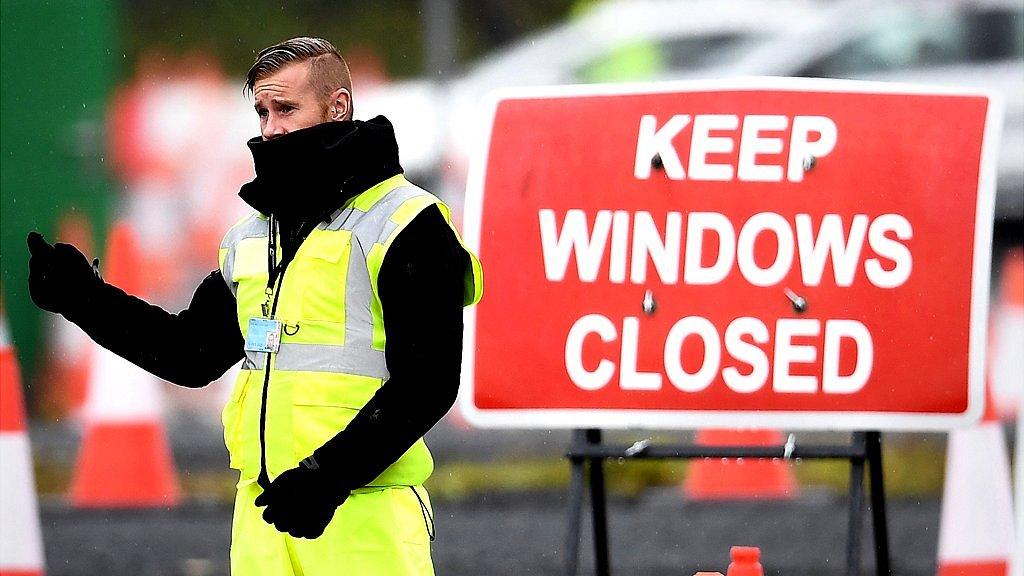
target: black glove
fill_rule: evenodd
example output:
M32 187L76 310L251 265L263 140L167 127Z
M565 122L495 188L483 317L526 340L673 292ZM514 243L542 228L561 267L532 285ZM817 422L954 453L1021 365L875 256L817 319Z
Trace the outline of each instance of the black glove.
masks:
M338 482L327 475L323 470L300 466L280 474L271 484L255 501L255 506L266 506L262 518L281 532L297 537L314 539L322 535L338 507L348 498L350 491L342 488Z
M102 282L84 255L74 246L64 243L49 244L39 232L31 232L26 238L31 256L29 262L29 289L32 300L39 308L56 313L64 313L90 299L94 291Z

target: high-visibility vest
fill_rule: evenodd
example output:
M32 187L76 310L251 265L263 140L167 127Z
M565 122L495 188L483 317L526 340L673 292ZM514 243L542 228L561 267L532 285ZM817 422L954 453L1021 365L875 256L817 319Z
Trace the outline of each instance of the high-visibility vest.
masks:
M277 353L248 352L222 415L231 467L241 470L240 485L257 480L264 456L269 480L298 464L343 429L389 377L384 355L386 334L377 283L380 267L391 244L421 211L436 204L461 244L462 240L452 224L449 208L433 195L409 183L402 175L396 175L357 195L306 237L271 292L267 289L269 219L255 212L229 229L219 249L219 268L236 299L239 327L246 337L250 318L264 317L263 306L268 299L276 299L272 317L284 324ZM433 460L422 438L368 486L420 485L433 470ZM464 306L478 302L482 293L482 272L478 259L466 248L470 263L465 276Z

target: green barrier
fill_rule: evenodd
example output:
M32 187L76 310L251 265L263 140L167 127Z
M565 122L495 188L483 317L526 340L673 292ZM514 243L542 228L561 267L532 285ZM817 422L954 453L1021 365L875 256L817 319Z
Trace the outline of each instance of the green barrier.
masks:
M63 213L76 210L90 218L96 231L102 231L112 194L104 160L103 125L107 101L122 54L116 35L117 8L113 2L0 0L0 70L0 262L0 274L11 333L24 369L27 400L32 407L34 381L42 360L41 312L31 303L27 290L27 253L24 237L35 228L52 240L56 222Z

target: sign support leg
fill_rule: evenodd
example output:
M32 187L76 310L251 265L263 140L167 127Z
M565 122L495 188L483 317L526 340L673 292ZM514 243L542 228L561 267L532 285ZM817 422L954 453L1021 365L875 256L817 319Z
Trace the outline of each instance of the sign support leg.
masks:
M565 570L566 576L576 576L578 572L578 565L585 475L585 463L584 458L577 456L569 456L571 465L568 510L568 525L565 546L566 561ZM583 430L573 430L573 444L581 444L585 439L585 434Z
M607 521L603 458L590 458L589 463L589 476L591 511L595 557L596 576L610 576L609 552L607 530ZM588 429L586 433L586 443L598 446L601 442L601 429Z
M605 459L666 459L721 458L781 458L842 459L850 462L848 533L846 548L846 576L861 576L865 497L865 469L867 465L871 493L870 498L877 576L892 576L889 552L880 432L853 432L849 446L830 445L742 446L695 446L687 445L653 446L645 444L638 450L634 446L603 445L601 429L586 429L573 431L573 442L567 453L571 466L571 479L569 491L569 523L566 541L566 576L576 576L578 569L584 490L589 489L596 576L610 576L610 569L605 477L603 464Z
M891 574L883 473L880 431L866 432L866 453L869 477L876 564L878 576L890 576Z
M850 458L851 468L849 487L849 506L847 552L847 576L861 576L861 542L864 489L863 483L864 476L865 432L854 432L852 441L854 453Z

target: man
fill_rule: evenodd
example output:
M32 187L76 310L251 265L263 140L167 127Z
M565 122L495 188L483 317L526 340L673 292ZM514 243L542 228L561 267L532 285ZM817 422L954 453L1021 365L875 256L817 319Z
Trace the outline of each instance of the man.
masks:
M422 437L452 406L457 394L461 359L462 307L478 301L483 287L480 266L451 225L449 210L437 198L404 180L392 127L384 117L352 122L352 88L347 64L330 42L298 37L260 51L245 81L260 119L262 136L249 141L257 177L241 188L240 197L257 211L228 230L219 250L220 266L199 285L188 308L173 315L103 282L78 249L66 244L49 245L38 233L30 233L30 290L34 303L81 326L98 343L169 382L188 387L203 387L239 360L245 359L222 418L232 466L240 471L232 533L231 564L235 575L432 574L429 546L434 522L423 484L434 466Z

